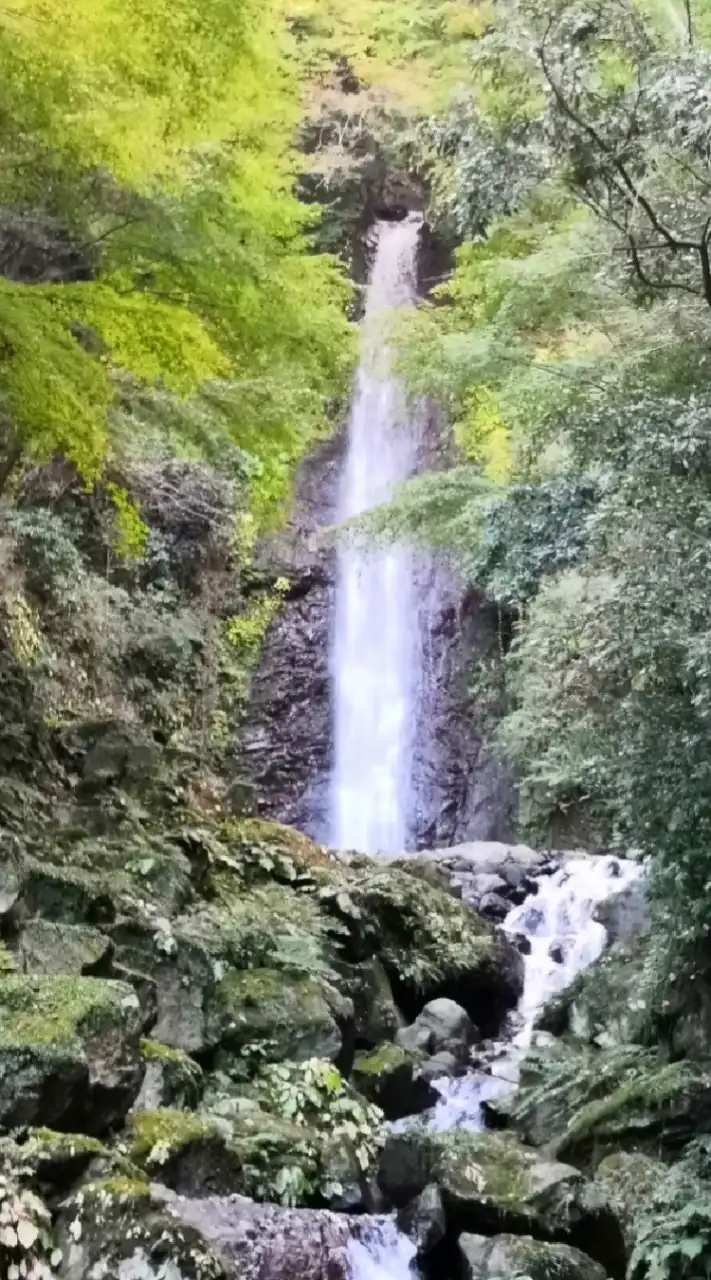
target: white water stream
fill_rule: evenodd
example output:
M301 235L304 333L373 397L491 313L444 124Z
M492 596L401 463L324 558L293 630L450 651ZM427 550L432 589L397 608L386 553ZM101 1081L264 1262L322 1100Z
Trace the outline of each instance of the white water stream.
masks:
M367 853L400 853L409 847L415 804L412 781L414 739L423 644L415 555L404 545L369 546L363 541L346 536L340 543L332 662L335 710L335 754L331 799L331 843L337 848L351 848ZM393 310L416 305L417 257L421 220L413 216L398 223L381 222L375 227L376 246L363 325L363 349L348 433L348 449L341 486L338 517L343 522L386 501L395 486L416 470L422 425L394 375L384 330Z

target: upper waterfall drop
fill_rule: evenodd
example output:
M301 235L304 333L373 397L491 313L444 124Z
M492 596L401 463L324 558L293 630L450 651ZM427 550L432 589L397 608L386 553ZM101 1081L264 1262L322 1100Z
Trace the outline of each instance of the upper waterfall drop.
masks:
M331 785L331 841L336 847L353 848L366 853L394 853L408 849L415 808L412 767L417 705L422 663L421 603L415 554L404 545L369 547L345 537L339 545L334 637L332 651L335 721L334 767ZM338 520L345 521L386 501L395 486L416 471L422 426L421 415L409 405L394 372L384 326L392 309L414 307L417 300L417 264L421 219L413 215L400 222L381 222L375 226L376 246L363 324L362 351L348 433L348 444L338 503Z

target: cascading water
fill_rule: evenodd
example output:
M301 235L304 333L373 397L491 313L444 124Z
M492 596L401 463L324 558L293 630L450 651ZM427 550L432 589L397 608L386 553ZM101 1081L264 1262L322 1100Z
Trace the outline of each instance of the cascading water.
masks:
M551 996L571 983L576 975L598 958L604 949L607 935L604 926L594 920L595 907L645 874L640 863L618 858L583 855L568 860L555 874L538 880L538 891L508 913L502 928L513 937L523 935L530 941L530 952L524 956L524 989L515 1018L514 1033L492 1074L472 1073L458 1080L443 1079L433 1083L442 1096L430 1117L431 1128L441 1131L456 1128L480 1129L485 1127L481 1103L508 1091L517 1081L519 1060L532 1041L536 1016Z
M335 713L335 748L331 809L331 842L337 847L372 853L401 852L409 847L415 804L412 781L412 760L422 652L421 597L418 589L416 556L404 545L371 547L346 536L339 547L335 629L332 657ZM417 467L421 428L417 412L409 406L394 374L383 327L393 309L415 306L417 259L421 220L413 216L396 223L380 222L375 229L376 247L363 326L363 348L348 436L348 449L341 487L338 516L344 522L388 500L394 486L408 478Z

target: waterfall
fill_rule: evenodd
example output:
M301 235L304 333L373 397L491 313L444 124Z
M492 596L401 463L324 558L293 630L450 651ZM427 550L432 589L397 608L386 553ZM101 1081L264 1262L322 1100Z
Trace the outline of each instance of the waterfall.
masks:
M414 818L413 755L422 649L420 610L416 557L403 545L371 546L347 536L339 545L332 669L334 685L335 743L331 799L331 843L368 853L399 852L408 848ZM363 325L362 352L348 434L348 445L339 498L338 519L348 520L387 500L396 485L416 470L421 432L421 415L409 407L393 371L384 328L393 309L416 305L416 275L420 220L413 216L401 222L376 224L376 245Z
M415 1273L414 1268L416 1249L411 1240L400 1232L390 1220L374 1222L365 1239L350 1241L348 1247L349 1280L411 1280Z

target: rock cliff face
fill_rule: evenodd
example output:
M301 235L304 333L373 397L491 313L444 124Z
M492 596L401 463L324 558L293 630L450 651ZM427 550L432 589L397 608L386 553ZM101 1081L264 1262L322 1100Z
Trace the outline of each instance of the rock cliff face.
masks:
M344 433L323 445L302 467L293 519L285 532L262 549L262 572L275 578L284 575L291 583L284 606L266 637L259 664L253 674L251 704L240 736L247 771L257 789L261 814L298 827L319 840L328 840L328 788L333 746L332 681L329 658L335 599L336 573L335 553L323 533L334 519L337 485L345 447ZM475 658L488 652L495 639L494 618L482 599L472 594L463 599L441 566L442 584L430 616L427 693L421 705L423 751L414 762L420 806L416 846L453 845L469 839L506 839L510 832L510 784L500 764L488 753L477 726L476 707L468 689L468 673Z

